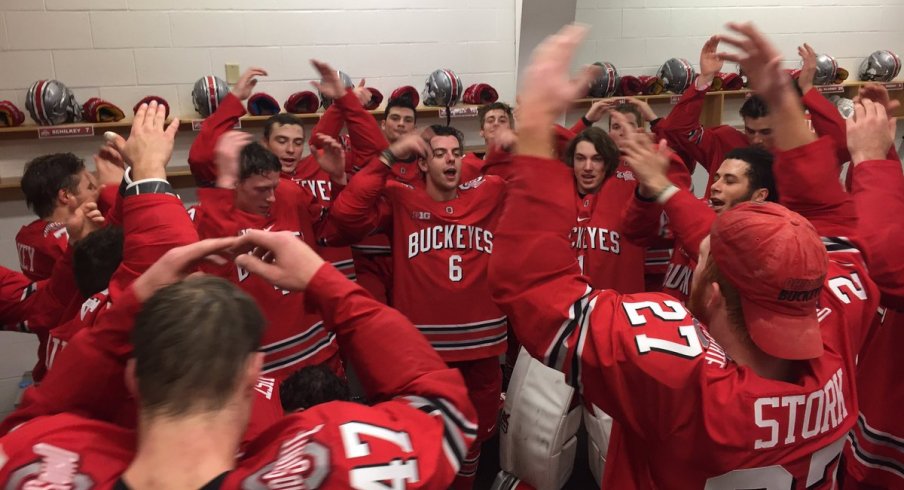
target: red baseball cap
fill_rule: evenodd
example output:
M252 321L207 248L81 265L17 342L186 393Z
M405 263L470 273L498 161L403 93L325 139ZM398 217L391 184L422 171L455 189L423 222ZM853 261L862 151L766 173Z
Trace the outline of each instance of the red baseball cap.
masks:
M744 318L752 341L767 354L781 359L800 360L817 358L823 354L823 342L817 316L817 301L827 273L828 262L826 250L812 225L803 217L778 204L747 202L719 215L713 224L710 237L712 257L721 272L739 291Z

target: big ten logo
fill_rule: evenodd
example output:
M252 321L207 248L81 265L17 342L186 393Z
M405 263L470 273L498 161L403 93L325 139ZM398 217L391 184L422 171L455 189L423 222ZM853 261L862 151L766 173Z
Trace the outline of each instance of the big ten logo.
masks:
M308 180L300 180L296 181L300 186L309 190L315 197L318 201L325 202L331 201L331 181L319 179L310 179Z

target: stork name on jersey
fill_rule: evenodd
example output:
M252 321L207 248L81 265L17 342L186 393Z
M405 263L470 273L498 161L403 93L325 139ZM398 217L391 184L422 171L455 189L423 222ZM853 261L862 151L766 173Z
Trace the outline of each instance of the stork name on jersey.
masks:
M493 234L489 231L476 226L460 225L454 224L452 225L438 225L422 229L410 234L408 238L408 258L412 258L419 254L429 252L433 250L456 249L472 249L485 253L491 254L493 246Z
M317 199L322 202L330 202L331 185L331 181L319 179L314 180L301 180L297 181L300 186L308 188Z
M595 249L616 254L620 254L620 235L617 231L596 227L585 227L581 226L572 228L572 247L579 249Z
M16 243L18 249L20 260L21 269L33 272L34 270L34 262L35 250L33 247L19 243Z
M755 425L768 431L767 436L754 442L754 449L765 449L774 447L780 443L786 445L793 444L800 439L809 439L834 429L843 423L848 414L845 402L844 385L842 381L843 371L839 368L824 386L808 394L758 398L754 403Z

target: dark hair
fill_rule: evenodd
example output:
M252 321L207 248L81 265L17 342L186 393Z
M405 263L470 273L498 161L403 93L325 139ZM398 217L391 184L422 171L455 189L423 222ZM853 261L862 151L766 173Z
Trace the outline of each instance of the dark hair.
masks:
M724 159L736 159L741 160L748 164L746 175L749 181L750 194L758 189L765 188L768 192L766 200L770 202L778 202L778 195L773 172L773 166L774 158L772 153L764 149L754 146L736 148L727 152Z
M322 365L315 365L303 368L293 373L280 384L279 392L281 402L284 412L289 413L307 409L319 404L334 401L349 401L351 397L350 389L347 381L336 375L329 367Z
M752 95L744 102L740 109L740 116L752 119L758 119L766 116L769 114L768 109L763 99L756 95Z
M634 104L626 103L622 104L615 105L613 110L622 114L629 115L633 115L635 122L639 128L644 128L644 120L641 112L639 108Z
M414 116L415 122L417 119L417 111L415 106L413 102L410 97L406 96L401 96L389 100L384 110L384 118L388 118L390 114L391 109L396 108L401 108L410 109Z
M284 126L289 125L296 125L304 129L302 120L291 114L285 113L278 113L267 119L265 123L263 135L265 140L269 140L269 138L273 129L276 125Z
M620 160L620 153L615 143L607 133L600 128L596 127L592 127L586 129L577 135L569 144L566 150L564 161L570 167L574 167L574 159L577 147L580 142L586 141L591 143L604 160L605 178L609 177L615 172Z
M454 136L458 141L460 151L464 151L464 137L462 132L456 128L449 126L434 124L429 127L429 130L432 131L435 136Z
M72 193L77 192L79 181L77 177L85 168L84 161L72 153L57 153L40 156L27 163L20 184L28 206L42 219L51 215L54 210L57 197L60 190L66 190Z
M480 106L478 109L479 126L482 130L487 113L493 110L503 110L508 117L510 129L514 127L514 119L512 107L506 103L497 101Z
M111 277L122 261L124 238L122 227L110 226L93 232L76 243L73 248L73 271L77 286L83 297L87 298L107 288Z
M264 319L254 300L228 281L212 276L190 278L157 291L144 305L136 317L132 335L135 363L135 372L142 411L152 416L176 416L191 412L213 411L223 407L235 391L243 373L249 356L258 350L264 329Z
M270 172L280 172L281 166L278 157L260 144L256 142L252 142L247 145L241 150L240 157L240 165L239 180L243 181L253 175L264 175Z

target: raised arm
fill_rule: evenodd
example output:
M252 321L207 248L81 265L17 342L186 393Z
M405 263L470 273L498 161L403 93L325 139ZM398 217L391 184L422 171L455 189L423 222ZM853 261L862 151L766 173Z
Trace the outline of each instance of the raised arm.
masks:
M259 68L252 67L245 71L234 88L220 103L216 111L203 121L200 131L193 142L189 152L188 161L192 174L199 187L214 187L217 177L217 169L215 163L215 147L217 142L222 135L232 129L240 118L247 113L243 103L250 96L259 76L266 76L267 72Z
M895 118L888 118L884 106L862 99L855 106L855 114L847 123L847 139L852 155L852 192L859 218L859 235L866 249L870 275L883 293L883 305L901 308L904 304L904 258L899 247L904 240L904 227L900 219L904 214L904 175L899 159L891 160L883 158L893 143L896 129Z
M733 30L748 38L744 40L722 35L721 40L740 49L740 54L719 53L725 59L738 62L748 75L751 85L766 102L772 115L776 158L774 174L781 202L789 208L799 213L811 221L821 235L852 237L856 232L856 213L853 202L840 183L836 148L830 137L819 138L810 131L788 74L781 70L779 63L780 55L777 49L750 24L731 24Z

